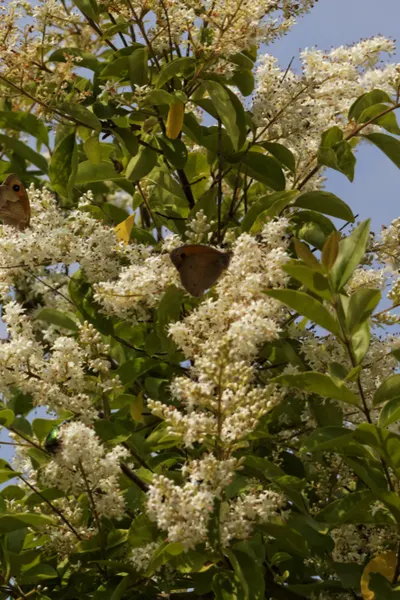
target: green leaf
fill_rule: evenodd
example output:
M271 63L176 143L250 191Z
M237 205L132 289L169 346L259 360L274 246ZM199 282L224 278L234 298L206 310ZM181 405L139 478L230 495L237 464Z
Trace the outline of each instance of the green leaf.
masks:
M354 173L356 161L351 144L345 140L332 147L328 147L320 146L318 153L318 164L329 167L346 175L351 183L354 179Z
M347 282L359 264L365 252L368 243L369 237L370 220L368 219L362 223L347 237L342 240L339 244L339 253L333 266L330 273L331 282L336 291L340 291Z
M209 95L215 110L217 114L224 126L236 150L240 148L244 142L246 134L246 121L243 108L237 97L225 87L221 84L215 81L207 80L204 85Z
M106 180L112 180L121 179L121 174L116 171L113 164L108 162L92 163L89 161L84 161L79 163L75 183L77 185L85 185L94 182L103 182Z
M139 146L137 136L128 129L119 127L113 130L113 135L117 140L121 142L130 156L134 156L138 153Z
M38 564L27 570L23 572L22 576L18 578L21 585L33 584L37 585L38 582L43 581L50 579L54 579L59 577L58 573L51 565L45 564Z
M389 112L377 118L375 118L389 108L386 104L377 104L368 108L363 111L359 118L359 123L364 123L371 120L371 119L375 119L374 124L378 125L393 134L400 135L400 129L397 122L396 116L394 112Z
M233 55L229 56L228 60L234 64L245 69L247 69L252 70L254 66L254 61L243 53L244 52L238 52L240 53L236 53Z
M4 410L0 410L0 426L8 428L12 423L14 420L15 416L13 411L9 409L2 409Z
M98 79L108 79L114 77L121 79L125 79L127 77L129 69L129 56L120 56L115 58L104 67L98 75Z
M314 322L332 333L339 336L340 334L340 330L336 321L329 311L325 308L321 302L306 293L287 289L275 289L264 292L269 296L274 298L282 302L300 314L306 316Z
M303 373L281 375L273 379L273 381L287 387L294 387L308 392L315 393L323 397L332 398L353 405L360 405L360 400L356 395L343 385L338 386L330 376L316 372L311 371Z
M277 192L278 193L269 194L260 198L250 206L241 223L241 230L244 232L250 231L258 216L272 208L274 210L273 206L277 207L279 202L285 198L287 201L284 206L289 204L298 194L294 189L293 191Z
M123 385L130 385L142 375L153 368L157 363L156 359L145 357L140 357L126 362L118 368L115 372L116 375L118 375Z
M321 191L316 191L312 192L307 192L299 196L295 202L294 205L302 208L314 210L349 222L354 222L354 216L349 206L334 194L329 192Z
M82 13L93 21L98 22L98 8L95 0L73 0L73 2Z
M47 146L49 142L48 135L48 131L43 121L39 119L31 113L19 111L0 111L0 128L5 129L9 128L18 131L23 131L31 135Z
M83 145L84 150L86 155L88 159L91 163L101 163L101 146L99 140L97 136L89 136L85 141Z
M0 468L0 484L2 484L18 476L20 472L17 472L11 469L7 468Z
M0 134L0 145L7 155L11 152L13 152L26 161L33 164L39 168L43 173L47 173L48 169L48 164L46 159L40 154L36 152L30 147L19 140L5 135Z
M149 174L157 164L157 153L150 148L141 146L137 155L132 158L128 164L126 170L126 177L132 181L138 181Z
M164 90L160 89L156 89L150 91L146 96L143 102L143 106L149 105L153 105L157 106L162 105L168 105L176 103L176 97L168 92Z
M380 133L372 133L372 134L361 136L376 145L381 151L385 153L392 162L400 169L400 141L393 137L386 134Z
M382 403L395 398L400 398L400 374L395 374L386 378L381 384L376 391L373 397L373 405L376 406Z
M354 293L350 297L346 313L346 319L348 328L350 333L354 331L358 325L370 317L376 307L380 301L381 297L381 292L376 289L360 288Z
M321 140L321 147L329 148L333 148L337 144L343 140L343 132L338 126L334 126L322 133Z
M64 312L54 309L44 309L35 317L38 319L57 326L74 331L78 331L78 326L76 322Z
M368 92L360 96L352 105L349 110L348 117L349 119L353 119L357 121L365 109L378 103L386 102L391 104L392 102L391 98L384 90L375 89L370 92Z
M327 277L319 272L298 261L291 261L283 266L283 268L289 275L302 283L302 284L322 298L329 300L333 297L329 288L329 283Z
M47 419L37 418L32 421L32 428L35 435L39 440L41 442L43 442L51 431L56 428L59 424L63 422L63 419L59 419L53 420Z
M79 104L75 104L67 102L63 102L60 106L60 110L61 110L76 119L82 124L88 127L97 131L102 131L102 126L100 120L96 116L96 115L85 107Z
M231 551L225 551L233 567L235 574L243 589L246 600L261 600L265 598L265 582L262 567L248 554L240 550L235 549Z
M234 84L239 90L243 96L247 96L251 95L254 89L255 81L254 76L251 70L247 69L237 69L233 74L229 81L229 84Z
M54 520L50 517L44 515L25 513L16 513L4 514L0 514L0 533L4 534L19 529L30 527L37 529L44 528L55 524Z
M296 168L295 158L292 152L285 146L281 144L272 142L261 142L260 145L264 148L278 160L282 164L286 167L293 173L295 172Z
M244 591L238 587L238 583L234 579L231 574L224 572L219 572L214 575L212 582L212 590L215 595L215 600L245 600Z
M195 60L190 57L181 57L183 58L178 58L170 62L163 66L155 82L155 87L160 88L168 81L172 78L178 75L185 74L194 70Z
M49 171L50 182L53 189L62 196L68 197L73 183L74 173L74 163L76 150L75 137L75 133L72 133L63 138L57 145L50 160Z
M135 49L135 51L128 57L128 64L129 76L132 87L146 85L148 82L148 50L146 47Z
M150 520L148 516L144 512L138 516L139 517L134 518L130 526L128 537L128 541L131 546L135 548L154 541L156 540L159 533L156 524Z
M395 422L400 421L400 392L398 397L392 398L385 403L380 413L378 423L378 427L386 427Z
M80 58L79 66L91 70L96 71L100 68L100 64L96 56L90 53L84 51L78 48L72 47L64 47L56 50L52 53L48 59L48 62L67 62L66 55L76 56Z
M346 523L354 523L356 524L369 522L373 522L371 510L372 506L376 503L376 496L368 489L345 494L344 497L333 501L326 505L315 517L317 521L334 524L335 526Z
M353 353L356 360L357 365L361 364L368 350L370 342L371 335L370 330L369 323L365 321L353 334L351 338L351 344L353 349Z
M306 451L313 452L317 452L334 450L336 452L341 452L343 448L349 445L353 440L353 431L343 427L331 426L324 427L315 429L304 441L303 446Z
M277 191L283 191L285 188L285 177L281 167L278 161L272 157L256 152L248 152L243 158L243 165L240 171L249 174L247 175L258 181L263 183L270 188Z
M180 543L176 542L163 542L156 550L153 555L149 566L146 573L149 576L162 566L168 562L174 557L182 554L185 550L184 546Z
M162 149L167 160L177 169L183 169L187 161L188 155L186 145L178 138L174 139L170 139L165 136L158 138L159 143Z

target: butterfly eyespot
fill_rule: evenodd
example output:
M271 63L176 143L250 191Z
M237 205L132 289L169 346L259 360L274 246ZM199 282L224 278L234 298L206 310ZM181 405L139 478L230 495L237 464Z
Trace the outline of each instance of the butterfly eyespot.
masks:
M16 185L13 185L12 189L14 189L12 190L16 192L20 191L20 186L18 184L14 184Z

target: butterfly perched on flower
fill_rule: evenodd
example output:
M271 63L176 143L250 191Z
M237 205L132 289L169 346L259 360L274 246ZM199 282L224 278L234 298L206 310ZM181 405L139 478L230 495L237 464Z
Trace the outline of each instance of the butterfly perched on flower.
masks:
M0 217L4 224L10 225L20 230L24 230L30 224L30 205L28 196L24 185L16 174L10 174L0 187Z
M224 270L228 267L231 257L231 252L223 252L211 247L199 244L193 244L191 245L185 245L173 250L170 254L171 261L179 272L181 282L184 288L193 296L199 297L208 289L213 286Z

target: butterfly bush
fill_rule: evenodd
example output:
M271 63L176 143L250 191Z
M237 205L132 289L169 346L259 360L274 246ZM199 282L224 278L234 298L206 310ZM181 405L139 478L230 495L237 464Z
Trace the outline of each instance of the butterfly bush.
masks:
M11 465L0 463L1 482L16 477L1 492L0 513L0 596L155 598L308 598L324 600L358 598L360 571L374 555L399 552L398 385L399 339L388 327L400 323L400 219L396 219L376 235L362 237L348 206L329 195L299 195L322 190L327 172L320 160L320 141L338 131L353 159L353 149L372 134L400 134L393 111L400 106L400 65L381 61L395 52L393 40L378 36L327 51L307 47L300 53L300 68L281 66L269 52L257 56L257 46L275 42L314 6L314 0L106 0L102 3L40 0L35 4L11 1L0 6L0 124L5 131L0 172L19 171L30 185L31 223L23 232L0 224L0 296L5 333L0 345L0 421L16 446ZM231 254L229 265L202 298L189 297L169 254L184 244L204 244ZM348 112L360 98L368 109L378 89L385 115L361 121ZM175 103L184 105L184 118L176 138L168 131ZM341 218L343 243L326 215ZM399 166L394 137L384 151ZM358 234L344 267L336 262ZM8 535L15 523L23 524L21 539ZM345 283L334 289L335 268ZM15 569L14 550L21 540L21 552ZM257 172L256 157L269 161ZM338 168L351 179L352 171Z

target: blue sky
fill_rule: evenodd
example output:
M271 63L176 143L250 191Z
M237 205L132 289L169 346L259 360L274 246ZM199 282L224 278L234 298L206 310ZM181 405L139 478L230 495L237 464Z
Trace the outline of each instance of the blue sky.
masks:
M396 55L387 60L400 63L400 0L319 0L314 9L302 18L289 34L268 48L268 52L278 57L282 69L286 68L293 56L297 58L301 49L314 46L324 50L350 43L379 34L399 40L399 50ZM354 214L359 214L359 220L372 217L372 229L377 233L383 224L389 225L392 220L400 215L400 171L378 149L364 143L358 148L355 178L353 183L348 182L345 176L333 171L327 171L326 189L336 194L351 206ZM295 60L293 68L299 67ZM400 122L400 110L397 118Z
M297 58L302 48L316 46L324 50L344 44L348 44L378 34L400 39L400 0L319 0L315 8L294 27L289 34L268 48L268 52L278 57L282 68L286 68L293 56ZM372 227L377 233L383 224L388 225L392 220L400 215L400 172L377 148L364 144L358 150L355 180L352 184L341 174L329 170L326 189L336 194L349 204L355 214L359 213L360 220L372 216ZM0 446L0 456L8 461L11 456L11 446ZM5 432L0 431L0 440L7 439ZM398 52L398 59L400 63L400 52ZM395 55L390 60L396 61Z

